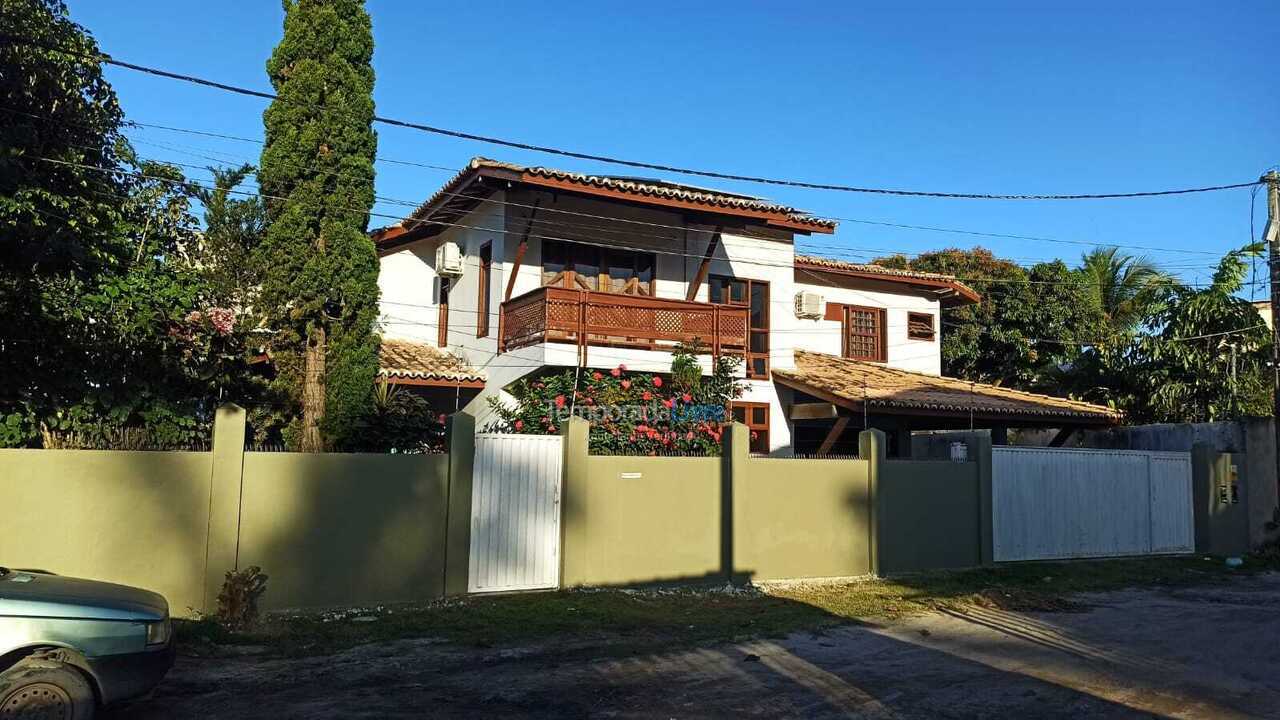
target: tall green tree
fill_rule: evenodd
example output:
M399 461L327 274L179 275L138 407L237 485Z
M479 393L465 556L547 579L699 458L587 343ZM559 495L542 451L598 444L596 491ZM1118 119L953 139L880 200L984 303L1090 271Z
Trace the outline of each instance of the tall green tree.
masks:
M1099 340L1113 338L1122 341L1135 333L1164 297L1172 282L1171 278L1147 257L1130 255L1113 246L1097 248L1083 255L1078 272L1084 279L1100 310L1103 322Z
M980 304L948 308L943 312L942 353L944 375L1025 389L1052 389L1058 369L1073 358L1099 322L1098 310L1083 279L1059 261L1038 264L1028 269L1000 258L984 248L964 249L951 248L922 254L910 260L900 255L875 261L881 265L954 275L983 295Z
M372 409L378 340L375 332L378 264L375 250L365 231L372 206L375 151L371 22L361 0L284 0L284 35L266 66L278 97L264 113L266 143L260 160L259 183L266 200L267 232L255 258L263 276L259 300L272 334L270 349L278 374L278 383L297 404L301 417L288 436L293 446L312 452L350 444L349 431Z
M0 42L0 316L5 320L0 335L0 411L10 428L24 427L26 435L32 431L31 417L81 394L86 366L99 339L74 316L74 299L129 259L128 245L117 229L122 220L121 199L128 193L125 177L112 172L120 163L118 152L122 115L118 102L98 63L78 55L98 52L92 36L69 18L66 6L57 0L0 0L0 32L40 43ZM69 48L77 55L53 52L39 45Z
M1134 389L1122 406L1133 422L1203 422L1269 414L1272 410L1271 334L1250 302L1237 295L1247 276L1250 258L1261 256L1265 247L1258 242L1228 253L1220 262L1209 286L1200 289L1182 286L1171 287L1159 310L1145 319L1147 333L1138 338L1126 356L1123 371Z

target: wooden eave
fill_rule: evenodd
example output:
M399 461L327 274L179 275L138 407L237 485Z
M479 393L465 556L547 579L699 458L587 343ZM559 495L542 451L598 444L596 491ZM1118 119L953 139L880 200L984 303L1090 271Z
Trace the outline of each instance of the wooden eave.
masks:
M810 272L825 273L864 280L910 285L926 290L946 305L962 305L979 303L982 295L959 283L938 278L929 278L862 271L818 265L797 263L795 267Z

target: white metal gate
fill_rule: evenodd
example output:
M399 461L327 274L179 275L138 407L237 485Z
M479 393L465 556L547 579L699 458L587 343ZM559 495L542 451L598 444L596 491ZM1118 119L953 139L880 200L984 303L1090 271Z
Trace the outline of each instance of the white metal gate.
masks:
M559 436L538 436L483 433L476 435L473 473L469 581L470 592L489 592L556 588L559 580L560 499L562 440Z
M1194 514L1190 453L1167 452L993 447L992 479L994 560L1004 561L1185 553L1194 551Z

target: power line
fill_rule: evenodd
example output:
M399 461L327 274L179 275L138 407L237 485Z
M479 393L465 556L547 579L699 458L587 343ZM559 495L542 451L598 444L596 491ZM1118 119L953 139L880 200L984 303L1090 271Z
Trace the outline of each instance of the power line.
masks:
M1091 247L1115 247L1128 250L1145 250L1217 256L1215 252L1209 251L1097 242L1005 233L999 233L933 226L924 226L888 221L832 216L820 216L826 219L869 225L1003 239L1012 239L1077 245ZM231 161L251 163L255 162L242 157L188 145L174 146L133 138L135 142L222 163ZM540 206L539 211L606 220L613 222L685 231L689 230L687 225L675 225L607 216ZM265 141L245 137L164 125L127 121L132 126L227 139L263 145ZM375 161L407 165L456 174L456 168L378 156ZM476 198L481 203L532 209L535 205L490 198ZM77 125L67 121L1 107L0 110L69 125ZM417 208L422 202L376 196L379 201ZM338 170L321 170L311 166L290 164L301 169L315 170L324 174L343 176ZM899 250L884 249L875 251L893 254L916 255L921 253L903 253ZM471 197L441 189L438 193L456 197ZM1165 266L1170 269L1194 269L1202 266ZM594 227L598 231L620 233L624 231ZM194 151L212 152L223 157L214 157ZM550 221L529 219L529 222L546 223ZM1030 261L1044 261L1039 258L1021 258ZM671 239L666 236L652 235L664 239ZM807 243L811 247L825 247Z
M926 191L868 187L790 180L695 169L588 153L510 140L376 115L371 116L374 122L455 138L505 147L621 166L718 179L788 187L853 193L935 198L1001 200L1079 200L1154 197L1210 192L1256 186L1261 180L1247 182L1163 190L1119 193L1051 194L1006 194ZM274 94L119 60L105 53L85 53L10 34L0 34L6 40L107 64L138 72L212 88L237 94L327 111L324 106L283 99Z

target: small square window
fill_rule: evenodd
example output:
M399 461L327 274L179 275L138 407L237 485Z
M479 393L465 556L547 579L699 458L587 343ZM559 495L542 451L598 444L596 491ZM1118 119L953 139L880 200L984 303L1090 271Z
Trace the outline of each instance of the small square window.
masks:
M934 323L934 315L927 313L922 313L912 312L908 314L908 338L915 340L933 341L936 334Z

